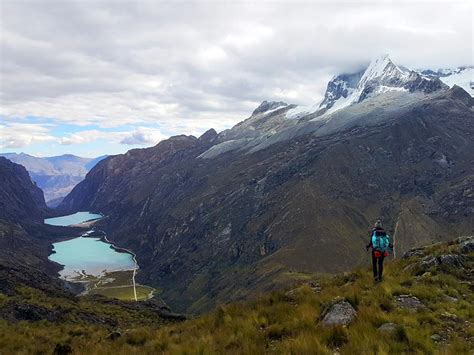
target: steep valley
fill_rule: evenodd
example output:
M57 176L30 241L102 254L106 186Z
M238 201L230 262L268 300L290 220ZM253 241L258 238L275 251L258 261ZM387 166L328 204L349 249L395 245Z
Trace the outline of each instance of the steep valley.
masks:
M152 148L136 150L101 161L65 199L60 208L67 213L87 209L108 215L101 227L106 229L111 238L135 252L143 263L140 278L146 283L163 289L162 297L178 310L196 312L209 309L218 303L241 299L288 284L306 275L348 270L364 262L364 250L368 229L375 219L381 217L390 233L396 240L396 252L400 253L416 245L445 239L454 234L469 233L474 226L473 215L474 202L472 153L474 146L473 98L462 89L455 87L413 102L408 108L366 111L364 118L327 135L301 128L302 133L276 142L263 149L227 151L207 159L199 157L223 138L211 130L200 138L181 136L171 138ZM268 120L285 113L285 109L269 115ZM302 127L312 127L314 122L302 120Z

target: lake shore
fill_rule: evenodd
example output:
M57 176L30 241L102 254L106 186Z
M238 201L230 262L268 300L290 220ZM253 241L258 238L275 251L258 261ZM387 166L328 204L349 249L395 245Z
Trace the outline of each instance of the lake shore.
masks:
M118 270L109 270L105 269L100 273L92 275L88 274L85 270L76 270L76 275L62 276L60 277L68 284L82 285L82 291L79 295L94 294L101 294L105 296L125 300L130 300L141 301L151 299L154 295L155 289L148 286L137 284L135 280L136 274L139 269L138 262L135 253L128 249L116 245L108 239L106 233L100 230L91 229L95 223L107 217L101 216L100 218L96 218L83 221L73 224L69 224L66 226L73 228L90 229L79 236L73 236L55 244L71 241L80 238L92 238L105 244L108 244L109 248L118 253L131 255L134 266L130 268L126 268ZM49 224L58 226L58 223L68 223L68 217L76 220L81 217L96 216L87 212L81 212L75 214L48 219ZM51 260L63 266L63 272L67 266L57 261L57 255ZM53 250L50 256L57 254L57 250Z

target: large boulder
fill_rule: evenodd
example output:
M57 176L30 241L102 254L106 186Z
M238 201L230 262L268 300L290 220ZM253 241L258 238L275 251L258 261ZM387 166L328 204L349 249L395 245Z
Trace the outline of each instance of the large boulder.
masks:
M357 313L350 303L346 301L340 301L342 302L335 303L329 310L325 315L321 323L326 326L349 325L354 319Z

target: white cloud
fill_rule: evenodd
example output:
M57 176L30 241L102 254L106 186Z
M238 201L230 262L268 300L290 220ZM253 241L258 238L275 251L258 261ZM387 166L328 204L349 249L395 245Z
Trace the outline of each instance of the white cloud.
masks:
M55 138L50 132L49 128L37 124L15 123L7 125L0 125L0 148L19 148L38 143L53 142Z
M165 135L157 128L140 126L129 131L111 131L89 130L84 130L59 138L59 143L65 145L84 144L97 141L97 140L102 139L112 143L118 143L128 145L154 145L164 139L169 137Z
M395 62L410 67L448 67L472 64L472 3L468 1L397 1L291 2L287 1L239 2L90 2L44 0L23 2L2 2L0 18L1 51L0 56L0 113L8 126L27 116L45 117L52 123L82 126L97 125L99 133L77 134L61 138L59 143L74 145L98 140L94 135L112 137L107 131L127 124L136 128L128 137L114 138L124 142L155 140L138 127L159 126L163 136L182 133L198 135L209 128L224 129L247 117L262 100L278 100L300 104L312 104L322 98L328 79L335 73L358 70L372 58L382 53L390 53ZM32 144L39 141L52 142L55 138L43 130L37 138L28 133L8 139L8 145Z
M121 140L120 143L128 145L155 145L160 141L164 139L169 138L164 135L158 130L145 127L140 127L135 130L126 134Z
M98 130L85 130L65 136L59 138L59 143L62 145L66 145L83 144L93 142L101 138L107 137L107 132L102 132Z

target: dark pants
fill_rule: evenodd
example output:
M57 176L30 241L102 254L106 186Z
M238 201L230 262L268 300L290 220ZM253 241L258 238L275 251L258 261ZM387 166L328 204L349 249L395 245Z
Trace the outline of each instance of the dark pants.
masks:
M373 271L373 275L375 279L381 280L382 279L383 271L383 267L384 257L383 253L380 257L376 258L373 251L372 253Z

